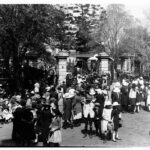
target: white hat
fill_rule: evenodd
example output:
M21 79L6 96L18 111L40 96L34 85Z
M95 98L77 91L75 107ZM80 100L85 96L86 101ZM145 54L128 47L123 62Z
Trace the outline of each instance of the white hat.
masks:
M108 94L107 90L102 90L103 94L107 95Z
M91 95L95 95L95 90L92 88L91 87L89 94Z
M140 77L140 80L143 80L143 77Z
M68 99L73 97L74 96L69 93L65 93L63 96L63 98L64 98Z
M118 102L114 102L113 105L114 106L118 106L120 104Z
M34 94L34 91L31 91L31 94Z
M112 105L110 101L106 101L105 103L105 107L106 106Z
M47 92L50 91L51 87L47 86L49 87L46 87L46 90Z
M122 84L124 86L128 86L128 82L127 81L123 81Z
M120 92L120 88L119 87L115 87L113 90L113 92L115 92L119 93Z
M95 92L96 90L98 94L102 94L102 90L100 89L95 89Z
M70 89L68 93L69 93L71 97L74 97L75 95L75 89Z
M115 83L115 87L119 87L120 89L120 84L121 83L117 82Z

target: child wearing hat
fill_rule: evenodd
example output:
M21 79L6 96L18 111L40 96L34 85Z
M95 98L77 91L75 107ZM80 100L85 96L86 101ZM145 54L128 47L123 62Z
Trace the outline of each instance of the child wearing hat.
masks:
M110 101L106 101L105 104L105 106L103 110L101 124L101 131L103 135L103 138L105 144L109 131L108 128L108 123L112 122L111 118L111 114L112 110L111 103Z
M99 103L95 103L94 111L95 113L94 119L94 123L96 131L96 135L99 137L101 137L101 124L102 112L102 108Z
M113 122L114 128L113 127L112 137L112 141L115 142L117 141L115 140L120 140L119 135L118 137L118 132L120 120L120 114L119 116L120 112L118 105L119 107L119 103L118 102L114 102L113 105L113 109L111 114L111 118Z
M86 95L86 100L83 106L83 113L85 121L85 136L84 137L88 136L87 135L88 125L90 126L90 135L89 135L91 139L92 137L92 125L95 114L94 111L94 104L92 100L93 100L94 96L95 95L92 95L96 93L92 90L92 92L90 89L89 94Z
M48 142L49 146L56 147L58 147L62 141L61 126L61 119L62 115L61 113L57 108L57 106L53 103L51 103L51 111L52 117L53 115L52 121L49 127L49 132L47 144Z

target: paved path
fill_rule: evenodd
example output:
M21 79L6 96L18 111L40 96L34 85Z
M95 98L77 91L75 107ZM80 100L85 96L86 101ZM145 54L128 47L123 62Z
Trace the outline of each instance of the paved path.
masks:
M91 140L89 137L83 138L82 129L84 129L84 124L83 124L79 127L74 127L76 128L72 129L63 130L62 135L63 133L63 140L61 146L80 146L84 147L88 146L97 147L150 147L150 137L149 133L150 129L150 112L147 112L143 110L138 114L133 114L125 113L122 115L123 119L123 126L119 131L120 136L122 139L122 140L115 143L111 141L108 141L108 142L104 144L103 141L98 139L98 137L93 137ZM12 127L12 123L9 124L1 125L0 126L0 146L15 146L13 142L9 139L11 139ZM40 143L36 146L42 146L42 143Z

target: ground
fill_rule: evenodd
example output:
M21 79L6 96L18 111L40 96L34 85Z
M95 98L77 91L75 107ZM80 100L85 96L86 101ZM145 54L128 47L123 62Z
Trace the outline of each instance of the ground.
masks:
M83 138L83 135L81 131L84 129L84 125L83 123L80 127L76 127L72 129L69 129L71 128L62 131L63 140L61 144L61 146L67 146L90 147L88 146L97 147L149 147L150 145L150 137L149 133L150 129L150 112L148 112L143 110L142 109L140 113L133 114L125 113L122 115L123 121L123 127L119 129L119 134L122 139L122 140L116 142L108 141L107 143L103 143L103 141L98 138L99 137L94 136L91 140L88 135L86 138ZM15 146L15 145L11 140L12 127L12 123L8 123L10 124L1 125L0 128L0 146ZM42 146L42 143L40 143L36 146Z

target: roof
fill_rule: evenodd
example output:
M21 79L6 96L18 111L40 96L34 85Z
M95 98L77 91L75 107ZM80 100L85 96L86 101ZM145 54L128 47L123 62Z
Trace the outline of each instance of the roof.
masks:
M89 58L93 56L93 54L84 53L83 53L76 54L76 57L79 58Z
M98 56L105 57L109 57L109 56L106 52L102 52L98 54Z
M126 58L131 57L135 56L134 55L129 53L123 53L120 57Z

